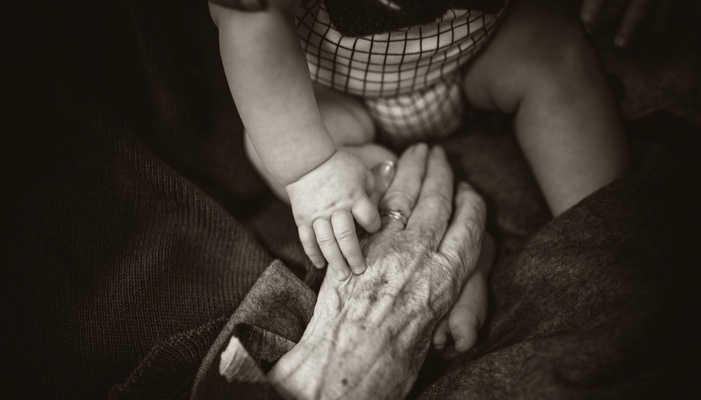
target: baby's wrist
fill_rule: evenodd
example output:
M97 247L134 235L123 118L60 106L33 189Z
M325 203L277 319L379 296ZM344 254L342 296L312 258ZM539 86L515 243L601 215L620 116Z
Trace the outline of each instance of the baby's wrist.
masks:
M310 140L301 140L294 144L292 150L289 145L284 148L273 149L269 148L263 151L265 155L264 163L266 167L278 183L285 186L295 182L323 164L335 154L336 150L335 144L328 133L323 127L323 132L310 132ZM259 155L264 158L260 151Z
M335 148L334 150L324 157L316 157L312 160L307 159L306 161L293 171L290 171L289 178L286 182L280 182L286 186L288 186L297 182L305 176L316 170L328 161L336 152Z

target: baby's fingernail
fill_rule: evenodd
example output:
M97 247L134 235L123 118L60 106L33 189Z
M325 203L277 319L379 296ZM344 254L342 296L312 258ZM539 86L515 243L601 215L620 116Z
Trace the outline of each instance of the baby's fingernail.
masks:
M336 278L339 280L344 280L346 279L348 275L347 271L341 270L336 270L335 273Z
M395 166L395 162L391 160L388 160L383 162L378 165L378 174L385 177L391 176L394 172Z
M353 272L353 273L357 275L361 274L366 270L366 266L365 265L361 265L356 267L355 268Z
M412 151L417 152L427 152L428 150L428 145L425 143L422 142L415 145L411 148Z

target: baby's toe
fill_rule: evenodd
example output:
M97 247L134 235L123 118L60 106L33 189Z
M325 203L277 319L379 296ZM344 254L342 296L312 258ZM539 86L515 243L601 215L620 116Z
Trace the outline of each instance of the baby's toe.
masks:
M449 322L450 333L454 340L455 349L460 352L464 352L473 347L477 340L478 335L478 331L480 324L480 320L477 315L468 310L462 309L464 310L456 310L450 315Z
M433 334L433 338L432 342L435 349L440 350L444 349L448 339L449 328L448 325L448 320L444 317L436 327Z

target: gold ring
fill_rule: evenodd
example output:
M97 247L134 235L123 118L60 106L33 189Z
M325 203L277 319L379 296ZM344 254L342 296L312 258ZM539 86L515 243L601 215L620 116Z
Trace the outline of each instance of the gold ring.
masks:
M400 210L381 210L380 214L381 218L386 217L392 218L402 223L404 229L406 226L408 221L408 217L404 215L404 213Z

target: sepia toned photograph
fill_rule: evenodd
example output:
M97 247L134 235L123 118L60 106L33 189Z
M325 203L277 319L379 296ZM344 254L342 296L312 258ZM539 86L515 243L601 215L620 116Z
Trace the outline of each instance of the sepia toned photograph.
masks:
M387 400L701 399L698 381L701 247L701 0L38 0L13 4L3 25L0 88L0 247L3 372L0 399Z

